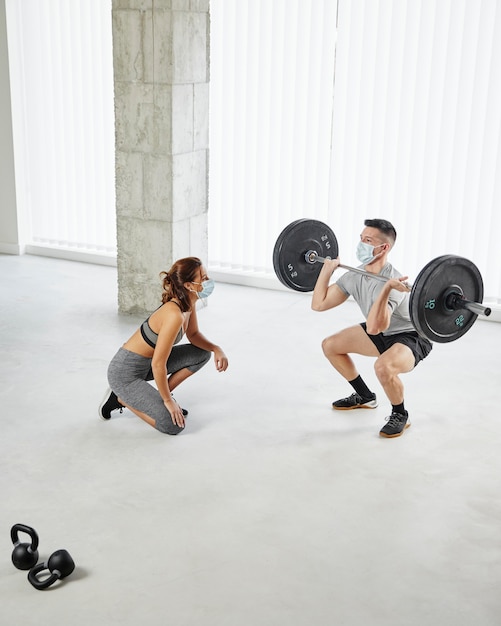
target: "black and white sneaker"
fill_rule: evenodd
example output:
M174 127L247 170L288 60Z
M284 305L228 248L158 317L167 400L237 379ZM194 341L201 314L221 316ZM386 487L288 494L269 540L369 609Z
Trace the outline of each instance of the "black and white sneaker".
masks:
M390 438L397 437L402 435L405 429L407 429L411 424L408 418L408 414L406 410L405 414L402 414L394 412L387 418L387 422L380 431L379 435L383 437Z
M352 395L334 402L332 404L333 409L338 410L366 409L375 409L378 405L375 393L371 398L362 398L358 393L353 393Z
M100 418L107 421L111 418L111 412L115 410L120 409L120 413L122 413L124 406L119 402L115 393L109 388L108 388L99 407L98 412Z

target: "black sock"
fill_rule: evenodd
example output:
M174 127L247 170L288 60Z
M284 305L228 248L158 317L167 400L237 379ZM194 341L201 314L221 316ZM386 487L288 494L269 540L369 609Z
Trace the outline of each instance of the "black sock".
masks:
M404 403L403 402L400 404L396 405L392 405L393 412L403 415L406 415L406 411L404 407Z
M368 388L363 380L360 375L352 381L349 381L350 385L354 388L355 392L360 395L364 399L372 399L374 395Z

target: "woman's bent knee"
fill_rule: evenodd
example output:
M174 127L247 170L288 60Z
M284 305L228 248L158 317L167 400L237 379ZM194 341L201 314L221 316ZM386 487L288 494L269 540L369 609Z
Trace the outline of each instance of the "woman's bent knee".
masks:
M160 432L164 434L172 435L176 435L184 430L184 426L179 426L175 423L172 420L171 414L163 406L160 412L159 411L154 419L154 427Z
M184 426L179 426L175 424L170 420L169 421L165 420L156 420L155 424L155 428L160 432L164 434L172 435L176 435L184 430Z
M196 373L198 371L209 361L211 356L211 352L209 351L198 348L197 358L196 362L188 366L188 368L192 373Z

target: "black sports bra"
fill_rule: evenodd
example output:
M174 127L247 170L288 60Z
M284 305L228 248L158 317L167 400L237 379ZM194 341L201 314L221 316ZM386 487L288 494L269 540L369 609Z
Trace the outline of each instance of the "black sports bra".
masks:
M141 334L144 340L150 347L155 348L158 338L158 334L154 332L151 328L149 324L150 315L145 321L141 324L140 329ZM182 338L184 334L183 326L182 325L174 341L174 344L177 344ZM171 301L179 306L180 306L176 301Z

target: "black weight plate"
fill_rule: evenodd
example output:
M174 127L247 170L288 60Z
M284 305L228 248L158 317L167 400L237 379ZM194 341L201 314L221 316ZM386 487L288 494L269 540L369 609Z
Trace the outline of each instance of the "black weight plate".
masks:
M282 284L296 291L307 292L313 290L322 265L321 263L310 263L306 261L305 254L310 251L314 251L321 257L338 258L338 246L336 238L332 230L325 224L317 220L303 218L295 221L290 224L281 232L275 244L273 254L273 265L275 273Z
M417 331L432 341L443 343L454 341L466 333L476 320L477 315L466 309L453 310L447 305L446 296L456 290L461 293L464 299L481 303L483 298L483 283L481 275L478 269L472 262L465 258L453 255L444 255L432 260L422 269L412 287L409 305L411 319Z

